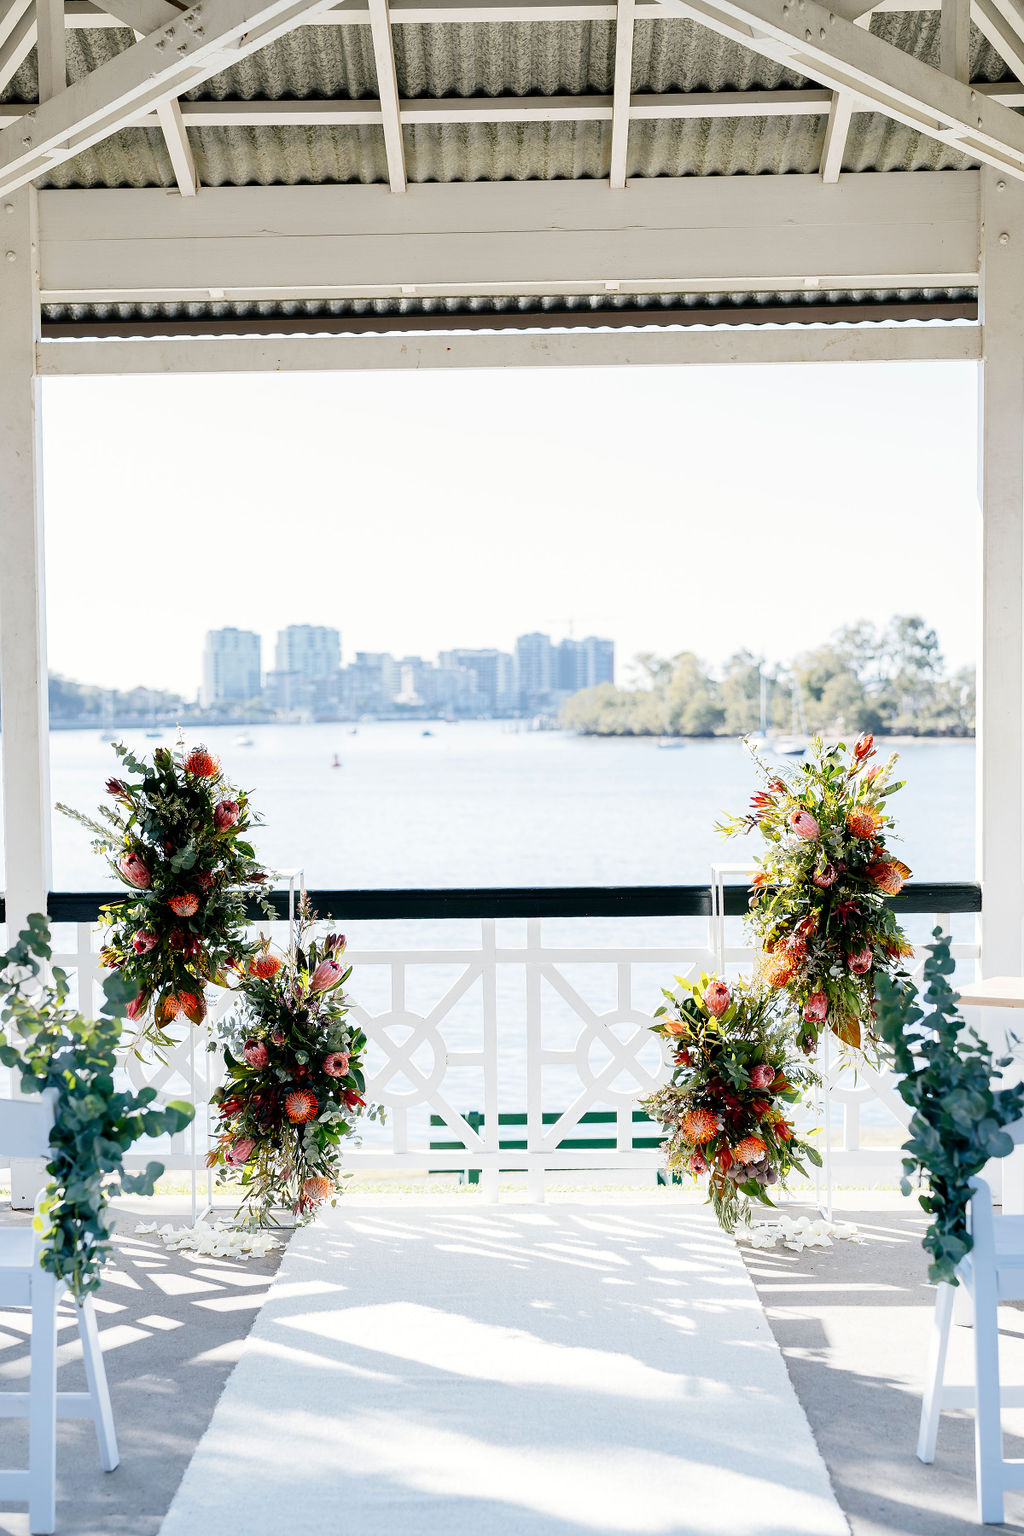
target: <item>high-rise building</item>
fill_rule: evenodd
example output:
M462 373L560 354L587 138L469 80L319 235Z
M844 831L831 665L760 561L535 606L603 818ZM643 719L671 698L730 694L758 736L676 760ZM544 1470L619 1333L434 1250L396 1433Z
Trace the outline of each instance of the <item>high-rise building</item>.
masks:
M245 702L259 698L261 687L261 638L257 633L227 627L207 632L203 655L203 671L200 700L205 708L222 703Z
M472 649L460 648L439 653L439 667L449 670L465 669L475 675L479 709L490 714L510 712L516 708L515 665L512 654L495 649Z
M557 648L555 662L555 686L558 691L569 694L574 693L588 686L587 675L587 656L584 642L572 638L562 639Z
M303 683L322 681L331 677L341 666L340 631L329 626L290 625L278 633L275 658L275 670L281 673L292 673Z
M525 709L535 709L545 706L555 686L555 650L548 635L537 632L519 636L515 643L515 675L516 691L520 706Z
M615 644L613 640L589 635L580 643L584 650L586 682L584 686L591 687L601 683L614 683Z

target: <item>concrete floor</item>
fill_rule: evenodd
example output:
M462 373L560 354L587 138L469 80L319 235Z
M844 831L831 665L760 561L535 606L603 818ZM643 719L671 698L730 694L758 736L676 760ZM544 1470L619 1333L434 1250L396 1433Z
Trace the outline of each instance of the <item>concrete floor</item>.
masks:
M919 1238L925 1220L914 1204L892 1194L853 1193L841 1198L841 1215L857 1223L863 1241L801 1253L744 1249L747 1263L855 1536L965 1536L980 1529L975 1523L972 1424L967 1415L945 1415L935 1466L924 1468L914 1458L920 1382L932 1305ZM65 1420L60 1429L58 1529L64 1536L156 1536L164 1513L208 1420L279 1260L274 1256L244 1263L168 1253L156 1237L134 1235L141 1201L119 1217L117 1262L100 1292L101 1326L121 1448L121 1467L111 1475L99 1471L91 1424ZM17 1312L0 1313L0 1386L22 1386L27 1372L26 1318ZM1002 1319L1005 1379L1024 1382L1024 1309L1007 1308ZM26 1441L22 1421L6 1419L3 1423L3 1466L24 1464ZM1024 1411L1007 1414L1007 1455L1024 1455ZM146 1202L145 1220L184 1222L181 1201ZM71 1341L61 1350L69 1365L60 1384L72 1390L83 1385L78 1347ZM1024 1493L1007 1495L1007 1531L1024 1533ZM0 1536L27 1536L27 1516L0 1510ZM964 1355L970 1331L957 1328L954 1350ZM352 1202L390 1204L393 1197L355 1196ZM751 1452L757 1454L757 1425L750 1425ZM622 1194L623 1201L653 1198Z

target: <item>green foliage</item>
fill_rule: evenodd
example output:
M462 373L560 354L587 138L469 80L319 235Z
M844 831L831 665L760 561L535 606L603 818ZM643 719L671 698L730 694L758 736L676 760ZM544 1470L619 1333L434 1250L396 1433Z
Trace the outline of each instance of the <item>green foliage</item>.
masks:
M924 969L926 1014L913 983L881 977L877 981L877 1030L892 1049L900 1096L914 1110L904 1156L903 1192L909 1195L915 1175L927 1182L919 1204L932 1218L922 1244L931 1257L929 1278L956 1284L956 1266L972 1247L966 1216L971 1181L991 1158L1008 1156L1014 1144L1003 1128L1024 1114L1024 1084L997 1090L991 1084L1013 1060L1009 1056L993 1061L992 1049L971 1029L966 1028L958 1012L958 998L946 979L955 971L948 940L937 927Z
M124 1153L143 1135L154 1137L180 1130L194 1118L193 1106L174 1102L164 1110L152 1108L157 1091L121 1092L115 1086L116 1053L132 987L117 973L104 980L105 999L100 1019L92 1022L67 1006L67 975L55 966L49 981L44 967L51 957L49 929L45 917L34 913L14 946L0 960L0 1019L9 1026L12 1043L0 1045L0 1064L19 1070L26 1093L57 1089L56 1121L50 1137L49 1181L43 1208L43 1266L64 1281L77 1299L96 1289L111 1246L108 1201L119 1192L151 1195L164 1165L151 1161L144 1172L130 1176L123 1171Z

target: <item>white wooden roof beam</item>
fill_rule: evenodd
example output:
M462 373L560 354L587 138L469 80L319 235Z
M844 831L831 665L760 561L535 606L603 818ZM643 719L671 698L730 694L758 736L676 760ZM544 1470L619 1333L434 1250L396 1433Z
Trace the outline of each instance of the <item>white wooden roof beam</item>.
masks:
M662 0L667 14L689 16L745 48L755 51L835 90L849 90L864 100L866 106L1019 179L1024 179L1024 121L1011 110L921 62L813 0Z
M36 42L36 15L29 0L24 4L13 5L4 18L10 22L6 35L0 27L0 91L6 86L28 56Z
M41 288L46 302L203 301L213 294L231 300L395 296L409 289L426 296L600 292L611 282L623 293L974 287L978 270L978 176L975 171L847 177L839 190L812 176L632 180L628 198L611 198L601 181L413 185L401 199L379 186L206 189L187 204L157 188L137 191L48 191L40 194Z
M987 40L1005 61L1018 79L1024 80L1024 8L1015 0L971 0L971 15L975 23Z
M67 82L65 26L63 0L35 0L37 37L38 89L40 102L56 96L66 88Z
M962 82L967 82L970 77L970 40L971 0L941 0L940 53L942 72Z
M379 102L390 188L393 193L404 193L407 185L399 96L388 0L369 0L369 17L377 79Z
M626 186L632 74L635 0L617 0L615 33L609 181L613 190L623 190Z
M829 184L838 182L841 173L843 159L856 99L850 92L836 91L832 96L821 159L820 174L822 181Z
M0 193L21 186L130 123L142 111L154 108L290 31L315 8L316 0L201 0L180 18L126 49L19 121L0 131Z
M565 22L612 21L616 18L617 0L494 0L491 4L484 0L394 0L389 7L391 26L472 22L499 23L532 21ZM110 28L122 25L114 15L88 0L65 0L66 25L70 28ZM849 0L849 4L838 9L849 20L855 15L868 22L871 14L895 11L934 11L940 9L941 0L885 0L865 10L859 0ZM302 25L369 26L369 13L366 5L344 4L333 8L325 7L306 18ZM660 0L635 0L634 12L637 19L650 20L664 17Z

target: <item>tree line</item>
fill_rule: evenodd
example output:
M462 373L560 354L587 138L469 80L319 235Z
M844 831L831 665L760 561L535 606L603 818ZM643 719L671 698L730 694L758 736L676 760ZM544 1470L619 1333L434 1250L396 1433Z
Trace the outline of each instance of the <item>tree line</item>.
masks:
M873 731L882 734L972 736L975 728L975 672L972 666L948 673L936 632L918 615L900 615L881 628L865 621L838 630L827 643L796 657L790 664L772 664L744 649L732 655L718 675L689 650L665 659L646 652L636 657L628 687L604 684L575 693L563 707L560 723L583 734L663 736L740 736L759 729L763 678L765 686L768 730L791 731L796 698L809 733Z

